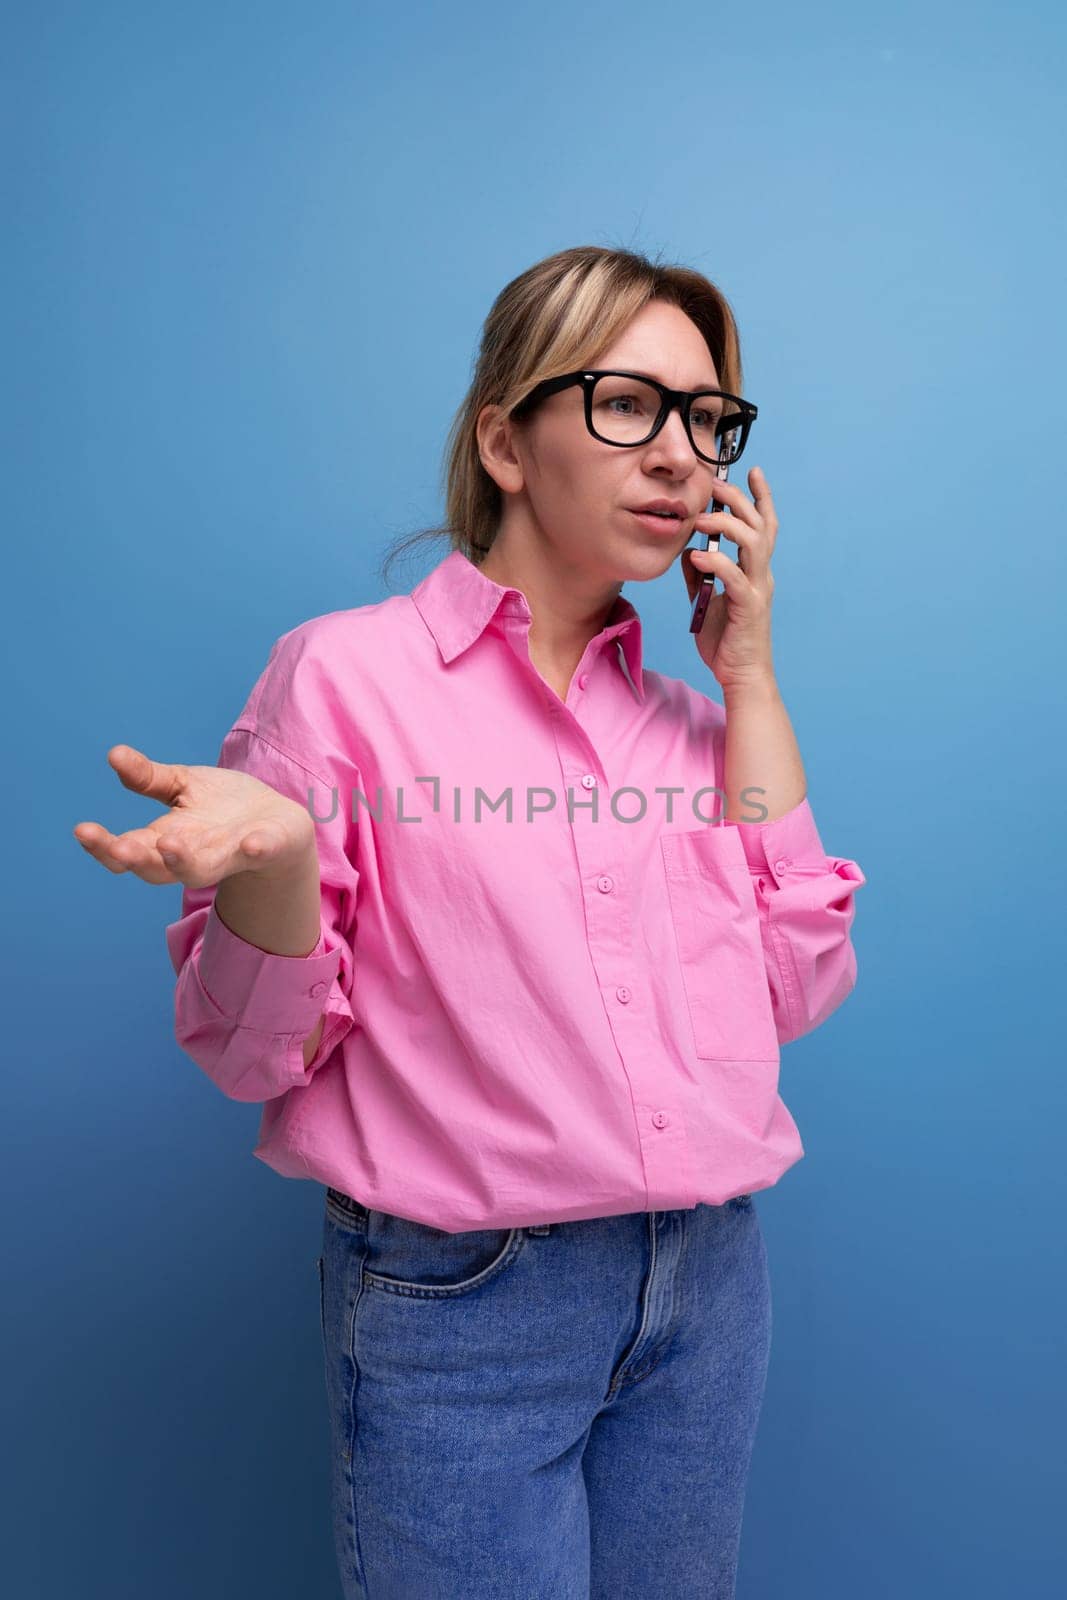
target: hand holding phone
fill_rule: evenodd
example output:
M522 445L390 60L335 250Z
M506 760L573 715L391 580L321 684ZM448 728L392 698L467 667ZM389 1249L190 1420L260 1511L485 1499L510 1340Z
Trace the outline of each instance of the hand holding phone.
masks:
M715 574L709 572L703 575L693 600L689 632L699 633L703 625L708 606L714 593ZM704 550L714 549L718 553L720 541L720 533L713 531L705 533ZM715 498L713 493L708 509L709 514L725 511L729 509L725 504ZM719 482L728 480L729 464L723 461L717 469L716 478Z

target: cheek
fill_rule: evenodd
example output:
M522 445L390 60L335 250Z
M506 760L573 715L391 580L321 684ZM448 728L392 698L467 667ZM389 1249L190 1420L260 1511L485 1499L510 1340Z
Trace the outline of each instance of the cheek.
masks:
M546 506L550 505L555 516L569 522L576 517L583 521L603 515L610 507L619 504L622 493L611 467L600 460L592 459L583 451L558 452L550 470L545 470L538 487L539 496Z
M531 498L549 528L570 537L583 530L606 527L619 519L619 511L632 497L633 465L623 452L599 445L585 431L579 419L567 419L580 422L581 432L572 427L542 435L529 459L530 471L528 486Z

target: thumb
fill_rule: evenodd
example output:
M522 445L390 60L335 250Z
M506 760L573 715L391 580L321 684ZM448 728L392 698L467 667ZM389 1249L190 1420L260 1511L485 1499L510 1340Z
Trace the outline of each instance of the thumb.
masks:
M108 760L124 786L133 791L170 804L181 786L177 768L172 764L154 762L142 752L133 747L121 744L112 747L108 752Z

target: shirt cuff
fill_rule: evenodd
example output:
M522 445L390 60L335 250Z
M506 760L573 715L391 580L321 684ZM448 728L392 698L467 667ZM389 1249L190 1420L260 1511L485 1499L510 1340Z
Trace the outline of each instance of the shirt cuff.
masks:
M324 918L320 916L320 934L314 950L305 957L293 957L265 951L237 936L218 915L213 902L206 922L198 964L201 985L219 1010L239 1025L266 1034L309 1035L322 1012L326 996L340 968L341 952Z
M763 823L736 822L727 824L737 828L748 864L753 871L770 871L776 879L788 874L791 867L817 864L823 866L826 860L825 852L806 796L799 804L779 818Z

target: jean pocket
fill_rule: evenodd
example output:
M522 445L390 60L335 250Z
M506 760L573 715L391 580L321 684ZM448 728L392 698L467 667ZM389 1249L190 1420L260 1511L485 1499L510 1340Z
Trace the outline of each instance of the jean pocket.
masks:
M727 824L661 836L660 842L679 961L697 1057L710 1060L778 1062L779 1046L765 961L755 887L737 828Z
M452 1233L415 1221L379 1211L370 1211L363 1279L364 1287L389 1294L430 1299L455 1298L468 1295L489 1285L516 1260L525 1243L526 1233L522 1227L485 1229Z

